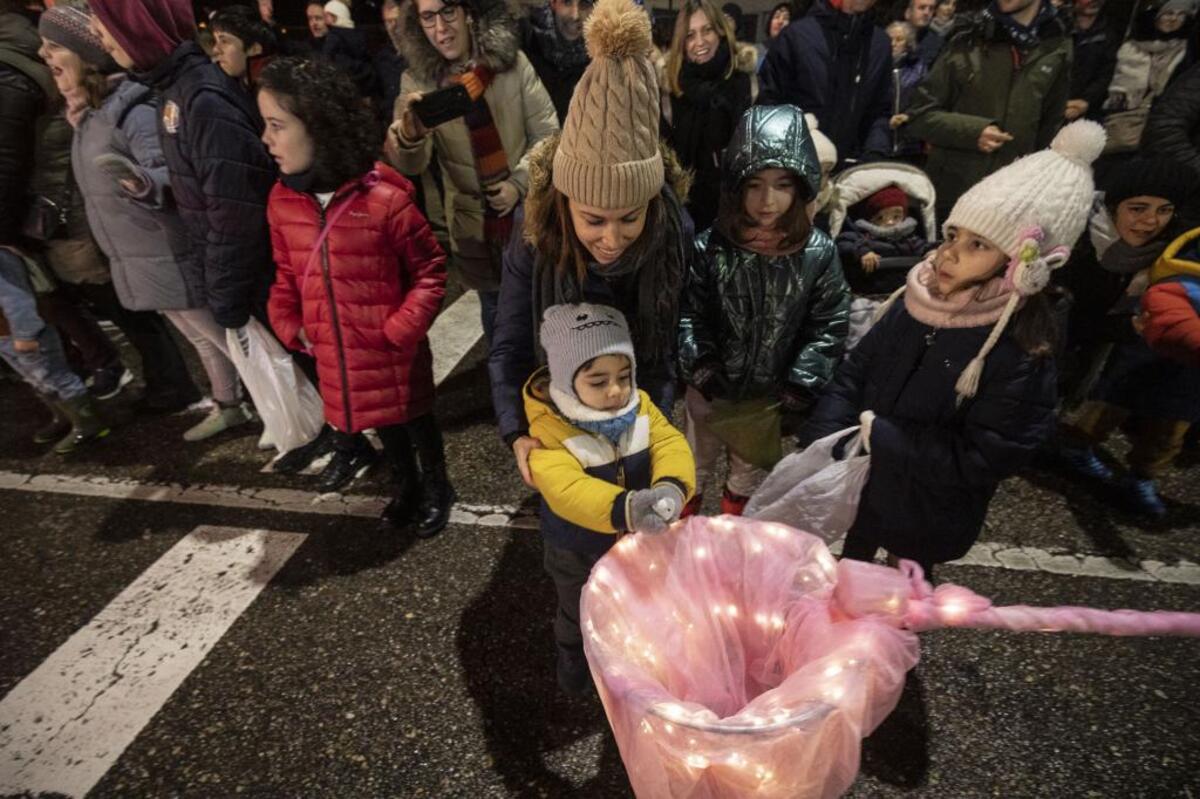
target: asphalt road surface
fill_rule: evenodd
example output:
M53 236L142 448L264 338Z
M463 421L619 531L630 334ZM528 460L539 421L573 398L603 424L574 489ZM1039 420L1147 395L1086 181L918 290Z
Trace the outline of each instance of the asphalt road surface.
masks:
M109 440L63 459L28 441L43 412L24 385L0 384L0 794L106 797L624 797L632 794L600 704L558 695L553 679L553 588L543 571L536 523L520 506L529 497L493 427L478 324L468 297L434 338L444 375L437 406L460 503L446 532L430 541L379 534L373 522L385 492L381 474L360 478L342 496L316 497L313 476L285 477L262 471L270 456L256 449L257 426L191 445L179 438L201 412L130 420L135 387L105 407L118 422ZM921 655L897 710L864 744L861 772L850 797L1200 797L1200 641L951 630L923 634ZM1112 507L1103 492L1039 466L1001 486L977 550L937 575L1003 603L1200 611L1200 467L1194 454L1162 483L1171 514L1151 525ZM1115 439L1108 453L1119 459L1125 444Z

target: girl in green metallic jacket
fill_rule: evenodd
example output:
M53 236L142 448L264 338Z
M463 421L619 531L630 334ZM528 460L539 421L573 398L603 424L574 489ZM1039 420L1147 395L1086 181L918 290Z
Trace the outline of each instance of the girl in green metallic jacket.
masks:
M821 167L801 109L786 105L771 107L757 106L746 112L724 154L721 208L715 227L699 235L681 303L680 366L688 387L686 397L686 434L697 461L697 496L688 506L692 513L700 507L700 494L724 446L707 425L714 400L777 399L786 413L806 412L840 360L847 331L850 296L834 244L826 234L811 227L811 205L820 187ZM750 496L766 476L765 470L729 451L729 473L721 503L721 512L739 514Z

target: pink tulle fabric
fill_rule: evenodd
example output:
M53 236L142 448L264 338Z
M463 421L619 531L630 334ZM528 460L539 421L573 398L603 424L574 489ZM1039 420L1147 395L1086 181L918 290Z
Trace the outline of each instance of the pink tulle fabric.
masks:
M730 517L691 517L660 536L626 536L596 565L581 598L581 621L589 664L634 790L641 799L741 797L772 798L837 797L846 791L857 775L862 740L896 707L907 673L918 661L917 631L946 626L976 626L1023 630L1074 630L1120 634L1200 634L1200 615L1096 611L1088 608L997 608L966 589L946 584L933 591L914 564L903 562L901 570L851 561L836 562L820 539L781 524Z

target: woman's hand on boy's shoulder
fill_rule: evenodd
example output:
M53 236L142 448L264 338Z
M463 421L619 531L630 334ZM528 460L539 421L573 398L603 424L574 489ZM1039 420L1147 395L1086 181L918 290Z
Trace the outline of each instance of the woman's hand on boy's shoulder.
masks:
M531 488L536 489L529 463L530 455L534 450L544 448L542 442L537 438L527 435L523 435L512 441L512 448L522 480Z

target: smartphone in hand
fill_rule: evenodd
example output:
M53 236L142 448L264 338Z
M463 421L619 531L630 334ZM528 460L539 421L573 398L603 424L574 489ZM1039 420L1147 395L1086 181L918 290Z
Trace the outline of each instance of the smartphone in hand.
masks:
M430 129L465 115L473 103L466 88L461 85L455 85L428 93L412 105L413 112L424 127Z

